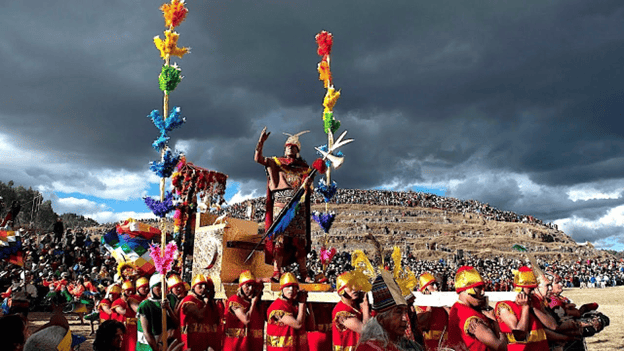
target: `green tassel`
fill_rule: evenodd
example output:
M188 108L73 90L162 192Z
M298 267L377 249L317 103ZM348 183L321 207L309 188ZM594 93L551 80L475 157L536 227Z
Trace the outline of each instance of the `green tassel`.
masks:
M169 66L163 65L161 72L159 76L159 86L161 90L167 93L174 90L182 79L181 73L181 69L176 66Z
M323 116L324 128L324 132L327 133L331 132L334 133L339 129L341 124L340 121L334 119L333 116L333 112L329 111L331 112L325 112Z

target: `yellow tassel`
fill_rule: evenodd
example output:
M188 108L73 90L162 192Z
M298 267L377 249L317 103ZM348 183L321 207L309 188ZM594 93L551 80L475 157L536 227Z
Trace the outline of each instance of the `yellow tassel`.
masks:
M318 64L317 69L319 73L319 80L323 81L324 83L324 87L327 88L329 87L329 84L331 80L331 72L329 66L329 65L326 61L322 61Z
M328 112L333 111L333 109L337 101L340 96L340 91L336 91L333 87L329 87L324 98L323 105L325 108L324 112Z
M177 56L181 58L188 53L190 49L186 47L180 48L177 47L177 42L179 37L178 33L168 30L164 31L166 39L164 41L158 36L154 37L154 41L155 45L160 52L162 58L165 59L167 55L172 56Z
M371 280L375 279L376 275L376 270L370 262L364 252L360 250L355 250L352 255L352 266L357 270L361 272L367 276Z
M396 246L394 246L393 252L391 256L392 259L394 264L393 275L396 281L397 278L398 279L402 270L401 267L401 255L400 248Z
M368 292L372 290L372 285L370 282L369 278L361 271L356 269L357 270L355 270L351 272L352 276L351 280L352 284L351 284L355 290L360 290L366 292Z

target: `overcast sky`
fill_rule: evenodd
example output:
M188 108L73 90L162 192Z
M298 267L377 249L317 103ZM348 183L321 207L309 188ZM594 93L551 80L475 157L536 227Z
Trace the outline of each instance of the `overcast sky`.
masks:
M171 105L180 106L188 123L172 133L171 146L185 152L190 163L229 174L229 196L236 200L264 195L263 168L253 162L253 151L261 129L266 125L272 133L265 146L265 155L280 154L286 137L281 132L313 131L301 137L303 157L310 161L316 158L313 147L326 143L321 117L324 88L318 79L315 34L324 28L335 36L331 60L334 83L343 93L334 110L335 116L356 142L344 148L345 166L332 174L341 188L409 190L414 187L442 189L447 196L483 201L501 209L534 216L557 224L580 243L588 240L603 248L624 248L624 118L624 30L624 1L443 1L187 1L188 17L176 30L180 33L179 46L190 46L193 52L182 59L175 58L185 78L171 96ZM158 132L146 116L154 109L162 109L162 95L157 84L162 61L151 39L165 30L158 1L134 0L100 2L24 0L0 4L0 78L0 180L42 190L58 212L74 212L105 221L145 215L149 210L139 201L143 195L157 195L156 177L149 172L149 163L160 156L150 147Z

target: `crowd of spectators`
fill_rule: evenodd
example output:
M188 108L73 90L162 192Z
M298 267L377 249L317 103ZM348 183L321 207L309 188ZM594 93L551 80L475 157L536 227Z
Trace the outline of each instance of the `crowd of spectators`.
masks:
M464 200L427 193L410 191L406 192L398 191L378 190L342 189L337 189L336 193L329 203L334 204L355 204L364 205L397 206L404 208L419 207L438 209L456 213L481 215L483 219L510 222L531 223L557 230L557 225L552 223L545 223L541 220L529 215L517 214L511 211L503 211L481 202L474 200ZM233 204L223 210L233 217L250 219L257 221L263 220L265 213L264 208L265 198L261 197ZM315 191L311 200L315 204L324 203L323 196Z

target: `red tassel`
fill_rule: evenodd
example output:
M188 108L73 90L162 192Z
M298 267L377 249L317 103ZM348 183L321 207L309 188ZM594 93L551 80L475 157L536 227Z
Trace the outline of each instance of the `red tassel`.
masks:
M332 34L326 31L321 31L321 32L317 34L315 38L317 43L318 47L317 51L318 55L323 57L330 54L333 43L333 38Z
M327 171L327 167L325 162L323 159L319 158L315 160L313 164L313 168L315 169L321 174L325 173Z

